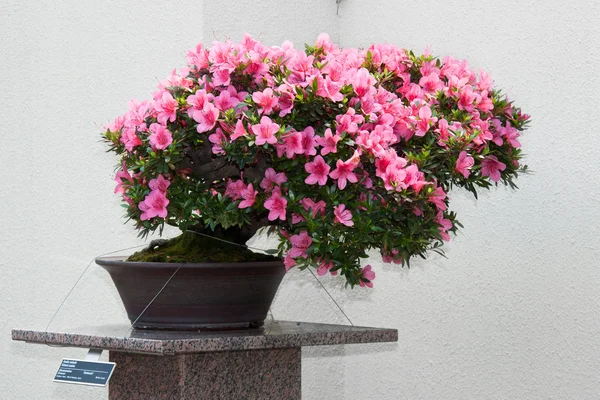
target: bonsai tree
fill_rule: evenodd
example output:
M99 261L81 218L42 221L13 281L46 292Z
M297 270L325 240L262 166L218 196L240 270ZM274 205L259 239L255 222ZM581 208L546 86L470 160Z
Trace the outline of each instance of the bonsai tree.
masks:
M200 44L187 53L188 66L175 71L159 84L150 101L130 101L129 110L107 127L103 137L120 159L115 192L122 194L127 215L143 237L167 224L177 227L185 234L158 249L147 249L153 260L175 258L166 250L171 247L198 261L216 259L215 254L231 259L252 259L252 253L235 252L229 243L242 246L262 227L279 238L279 247L271 252L283 258L286 267L316 268L318 274L342 275L350 286L371 286L375 275L370 266L360 265L370 249L379 249L384 261L407 265L413 256L425 256L428 250L440 251L440 247L460 225L449 206L447 192L456 185L473 193L500 183L514 187L513 179L527 168L519 164L521 153L518 137L530 118L494 87L488 74L472 72L466 61L447 57L440 59L428 53L419 56L390 44L377 44L365 49L339 48L323 33L314 45L298 51L289 41L270 48L246 35L240 43L214 42L211 49Z

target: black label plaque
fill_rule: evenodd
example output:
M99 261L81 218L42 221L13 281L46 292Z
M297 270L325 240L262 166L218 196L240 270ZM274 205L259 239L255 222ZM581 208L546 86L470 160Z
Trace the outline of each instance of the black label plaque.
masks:
M79 384L99 386L106 386L111 376L116 364L112 362L89 361L69 359L63 359L61 364L54 378L54 382L70 383Z

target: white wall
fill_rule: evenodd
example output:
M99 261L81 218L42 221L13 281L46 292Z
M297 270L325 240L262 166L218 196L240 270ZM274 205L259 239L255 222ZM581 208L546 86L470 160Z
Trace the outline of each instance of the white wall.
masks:
M534 120L522 142L533 174L520 179L520 191L497 189L483 195L477 203L462 192L452 194L452 204L466 227L447 247L448 260L435 256L407 271L371 260L377 272L374 290L343 290L338 280L325 278L324 283L355 324L398 328L400 338L398 344L362 345L306 349L303 354L303 390L305 399L566 399L596 399L600 390L600 280L598 232L599 165L595 151L599 121L597 106L600 28L597 22L600 6L596 1L454 1L342 0L337 16L335 0L279 1L203 1L180 0L160 3L109 1L7 1L0 3L0 137L5 139L0 154L0 292L0 399L104 399L107 391L50 383L61 357L83 357L84 350L50 348L10 342L10 328L43 329L66 293L94 255L138 244L134 230L122 224L118 198L112 194L112 170L115 160L98 141L99 127L123 111L129 98L148 98L157 81L184 62L184 52L200 41L207 43L227 36L238 40L246 30L271 45L290 38L298 47L324 30L345 47L386 41L421 52L429 44L434 54L468 58L472 66L485 69ZM92 266L53 325L56 329L125 322L114 288L99 268ZM308 273L293 271L286 278L273 308L276 318L345 323L344 318Z

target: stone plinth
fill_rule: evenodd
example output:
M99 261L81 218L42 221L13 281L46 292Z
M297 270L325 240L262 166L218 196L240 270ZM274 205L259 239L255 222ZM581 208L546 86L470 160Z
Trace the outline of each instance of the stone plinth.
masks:
M163 400L204 399L301 399L301 347L308 346L397 341L397 330L282 321L266 322L264 327L252 330L187 332L179 331L152 331L134 330L125 335L126 327L100 327L88 330L84 333L68 333L25 330L12 330L12 339L36 343L109 350L110 360L116 362L117 366L109 384L109 399L159 399Z

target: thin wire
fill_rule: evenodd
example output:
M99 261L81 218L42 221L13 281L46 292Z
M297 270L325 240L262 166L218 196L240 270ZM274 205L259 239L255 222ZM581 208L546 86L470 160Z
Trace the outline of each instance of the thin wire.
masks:
M335 300L319 279L317 278L313 271L309 268L307 268L311 273L315 279L324 290L344 316L350 322L351 326L355 326L351 320ZM214 237L199 232L191 231L187 231L193 233L217 240L234 245L241 247L263 251L269 251L267 250L245 245L241 245L241 244L225 240L220 238ZM272 312L271 315L274 319Z
M185 263L182 263L169 278L158 292L146 306L138 316L133 322L129 328L125 331L125 334L131 330L134 326L136 322L140 319L145 312L162 292L177 273Z
M339 305L332 296L322 283L316 276L313 271L309 268L308 269L309 271L317 281L338 308L349 322L350 322L351 326L354 326L353 322L350 319Z
M61 303L54 313L44 330L44 335L46 335L49 327L57 315L64 305L66 301L85 274L96 258L116 253L123 251L134 249L139 247L146 246L146 244L142 244L144 245L139 245L110 252L102 254L97 256L92 259L78 278L67 294L63 299ZM53 347L60 347L58 346L53 346L47 343L44 344Z
M95 260L97 258L116 253L144 246L147 246L147 244L142 244L144 245L139 245L102 254L97 256L92 259L76 281L62 301L60 305L53 315L50 320L46 326L45 331L46 332L56 316L65 303L68 298L71 294L74 289L80 281L89 268Z

